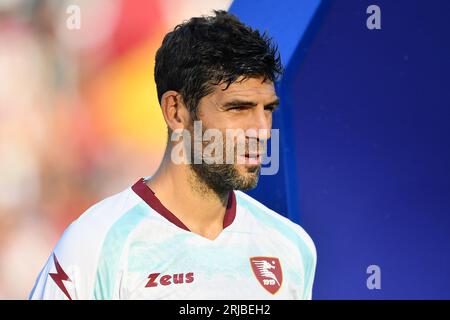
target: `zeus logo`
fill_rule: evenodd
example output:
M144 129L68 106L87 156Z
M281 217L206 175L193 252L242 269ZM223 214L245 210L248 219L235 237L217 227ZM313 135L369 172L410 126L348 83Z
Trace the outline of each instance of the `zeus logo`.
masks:
M194 280L194 272L190 272L185 274L183 273L176 274L170 275L163 275L159 277L161 273L152 273L148 276L149 280L146 285L145 287L155 287L159 285L165 286L173 284L192 283Z

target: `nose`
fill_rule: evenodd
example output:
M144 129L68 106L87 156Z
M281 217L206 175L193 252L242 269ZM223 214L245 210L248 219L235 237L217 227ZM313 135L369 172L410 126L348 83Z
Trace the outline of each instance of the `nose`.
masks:
M251 122L249 128L250 128L249 132L255 132L247 137L249 138L256 138L263 141L270 139L270 131L272 127L272 116L271 112L265 110L264 105L259 105L253 109L255 110L252 115L250 120ZM256 136L253 135L256 133Z

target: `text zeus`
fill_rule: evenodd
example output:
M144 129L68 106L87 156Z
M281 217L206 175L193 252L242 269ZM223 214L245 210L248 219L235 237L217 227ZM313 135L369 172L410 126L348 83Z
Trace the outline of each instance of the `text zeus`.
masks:
M148 276L149 280L146 285L146 287L155 287L159 285L161 285L165 286L173 284L192 283L194 280L194 273L190 272L185 274L183 273L176 274L170 275L165 275L159 276L162 274L160 273L152 273Z

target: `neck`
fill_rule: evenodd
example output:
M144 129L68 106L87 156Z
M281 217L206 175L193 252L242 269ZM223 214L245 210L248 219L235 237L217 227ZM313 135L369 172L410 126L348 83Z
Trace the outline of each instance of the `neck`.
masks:
M223 230L223 222L229 195L229 192L218 194L199 179L199 177L191 170L190 165L184 164L175 164L171 161L169 147L165 153L162 163L155 173L146 183L153 191L162 204L174 214L179 219L193 232L211 239L215 238Z

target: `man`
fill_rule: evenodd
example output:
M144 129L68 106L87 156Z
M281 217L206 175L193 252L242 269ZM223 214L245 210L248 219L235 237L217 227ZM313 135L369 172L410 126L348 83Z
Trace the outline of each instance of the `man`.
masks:
M177 27L166 35L156 55L155 76L160 104L169 132L169 140L162 163L154 176L141 179L122 192L100 202L89 209L69 226L51 254L30 295L31 299L310 299L316 263L316 252L313 242L302 228L240 191L255 188L260 173L263 147L270 134L260 135L253 132L269 132L272 125L272 113L279 102L273 86L282 69L277 49L266 36L244 25L234 16L223 11L216 11L213 16L193 18ZM227 130L245 133L242 140L237 135L211 152L217 161L211 163L205 150L213 141L197 141L195 137L199 123L204 134L209 130L226 135ZM189 134L183 135L184 139L174 138L180 132ZM220 134L213 140L220 143ZM257 149L250 147L256 140Z

